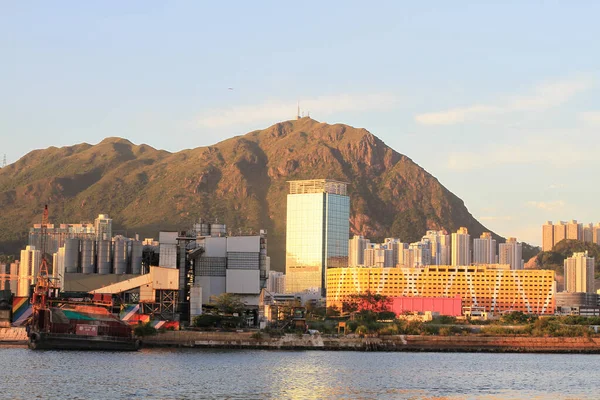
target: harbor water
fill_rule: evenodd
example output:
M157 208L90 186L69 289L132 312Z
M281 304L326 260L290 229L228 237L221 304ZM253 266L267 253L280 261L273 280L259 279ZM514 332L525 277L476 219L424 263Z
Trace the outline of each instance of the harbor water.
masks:
M229 399L530 399L596 399L600 397L600 383L597 379L600 355L540 354L424 353L384 353L305 351L218 350L196 349L147 349L130 353L61 351L31 351L22 347L0 346L0 370L2 374L0 398L5 399Z

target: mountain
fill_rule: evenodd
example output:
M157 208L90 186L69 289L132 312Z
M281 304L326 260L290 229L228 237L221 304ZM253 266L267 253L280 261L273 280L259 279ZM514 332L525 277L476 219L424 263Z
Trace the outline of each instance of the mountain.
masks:
M81 144L73 146L32 151L15 163L0 170L0 242L5 253L15 252L26 242L28 228L41 220L42 205L49 204L51 223L91 221L100 213L108 213L113 220L113 231L156 238L158 230L184 230L200 218L224 222L234 233L267 228L273 269L284 270L286 202L287 180L329 178L348 182L351 199L351 232L375 239L394 236L406 241L416 241L429 229L446 229L449 233L461 226L467 227L473 238L488 230L470 214L462 200L448 190L434 177L406 156L395 151L366 130L340 124L330 125L306 118L276 124L266 129L231 138L214 145L171 153L143 145L135 145L122 138L107 138L97 145Z

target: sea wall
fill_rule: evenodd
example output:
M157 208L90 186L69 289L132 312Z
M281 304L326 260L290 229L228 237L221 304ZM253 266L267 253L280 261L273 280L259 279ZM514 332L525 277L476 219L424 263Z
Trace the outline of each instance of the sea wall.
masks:
M24 343L28 340L27 335L25 328L17 327L10 328L0 328L0 343L4 342L7 343Z
M304 335L289 334L281 337L270 337L265 334L259 336L248 333L173 331L144 338L143 342L145 347L188 347L211 348L256 348L260 349L321 350L389 351L425 351L448 352L507 352L578 353L600 353L600 337L596 338L576 337L572 338L554 337L498 336L435 336L397 335L374 337L338 336Z

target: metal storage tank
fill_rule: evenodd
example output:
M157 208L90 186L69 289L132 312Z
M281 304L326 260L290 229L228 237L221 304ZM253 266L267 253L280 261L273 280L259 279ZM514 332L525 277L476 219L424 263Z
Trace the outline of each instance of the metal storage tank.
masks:
M226 235L226 225L222 224L211 224L210 230L211 236L216 237L222 237Z
M123 238L116 238L114 241L114 246L113 257L114 261L113 264L114 270L114 274L123 274L127 273L127 259L128 261L127 252L127 241Z
M95 243L92 239L81 240L81 266L83 274L91 274L95 272L95 256L94 247Z
M143 247L142 242L138 240L134 240L136 241L131 241L131 257L130 255L131 263L131 274L141 274L142 261Z
M97 242L97 258L98 274L110 274L111 270L111 252L112 242L108 240L101 240Z
M65 273L78 273L79 249L79 239L75 238L70 238L65 240L65 254L64 263Z

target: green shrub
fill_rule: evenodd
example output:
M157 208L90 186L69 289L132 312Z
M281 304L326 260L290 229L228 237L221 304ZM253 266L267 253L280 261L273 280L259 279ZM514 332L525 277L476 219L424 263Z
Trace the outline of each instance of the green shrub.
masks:
M438 334L444 336L449 336L452 334L452 330L451 327L441 327L439 330Z
M149 322L137 325L134 329L134 333L135 335L140 337L156 335L158 332Z
M360 325L356 328L355 333L362 336L368 333L368 328L364 325Z
M395 324L388 324L384 326L380 328L379 327L378 334L383 335L397 335L399 332L398 326Z
M204 314L194 317L193 322L193 326L196 327L205 328L212 327L216 327L217 325L221 320L221 316L209 314Z
M256 332L251 335L251 339L252 338L256 340L260 340L259 341L263 339L263 336L261 332L259 331Z

